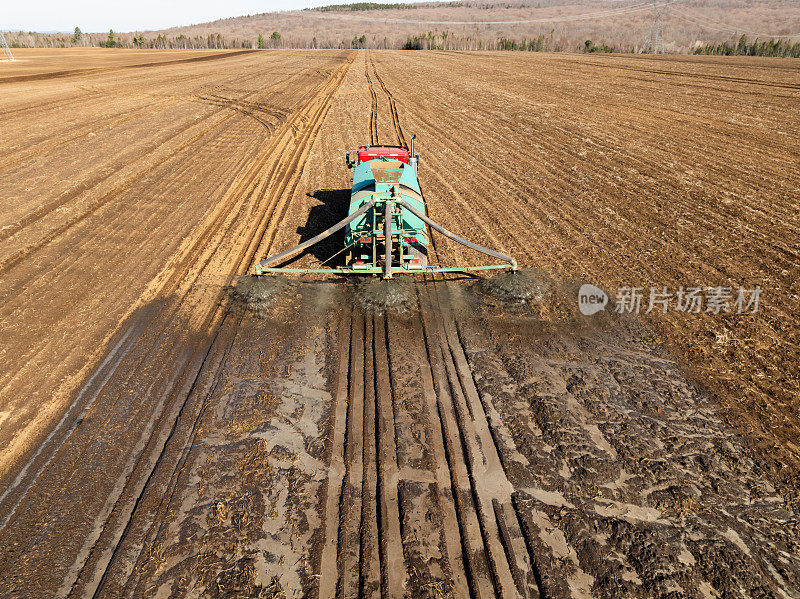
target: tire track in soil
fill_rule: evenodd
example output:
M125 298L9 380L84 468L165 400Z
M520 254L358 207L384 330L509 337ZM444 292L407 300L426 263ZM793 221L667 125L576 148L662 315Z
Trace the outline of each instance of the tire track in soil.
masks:
M473 376L463 348L459 341L452 314L448 306L448 300L442 298L441 286L448 284L443 281L429 281L424 292L428 297L421 300L421 313L434 315L424 327L426 341L430 345L439 346L432 354L442 359L447 382L441 381L440 388L449 383L451 404L443 410L451 416L448 425L457 428L464 454L459 456L457 447L450 447L451 455L458 455L468 469L469 488L464 480L463 486L470 489L476 506L484 545L497 595L508 596L539 597L539 590L533 578L532 557L528 551L511 498L513 487L506 476L492 430L476 388Z
M325 537L320 564L319 597L369 596L380 591L383 596L401 596L408 592L421 596L436 589L455 596L540 598L529 551L511 497L513 488L506 477L487 418L450 313L435 287L446 282L429 279L417 293L418 309L410 325L390 314L382 315L355 307L342 326L342 335L325 522ZM410 402L394 371L412 355L419 356L423 423L433 460L426 471L399 470L397 438ZM423 565L412 560L419 545L427 548L398 506L414 507L426 495L419 484L428 480L438 504L429 510L441 523L438 540L448 572L418 572ZM398 143L406 146L394 101L371 62L374 74L387 96ZM375 571L381 571L380 585L375 579ZM380 517L375 518L377 500Z
M377 113L377 95L374 88L372 80L369 74L369 64L371 63L365 61L365 75L368 84L371 100L371 104L369 120L370 141L370 145L378 145Z
M391 314L383 315L356 306L343 317L333 432L320 569L319 597L338 597L426 595L435 587L452 596L540 598L530 554L511 498L513 489L506 477L484 408L478 394L450 312L442 304L436 286L446 283L430 281L419 286L419 308L409 323ZM420 365L422 405L418 406L433 460L425 469L399 467L402 452L397 444L403 420L412 400L409 390L398 386L396 364L411 359ZM438 545L442 569L436 573L423 571L424 563L414 561L417 553ZM415 529L421 521L439 522L433 540L420 538L426 533ZM414 508L430 497L436 497L418 519Z
M24 75L19 75L0 78L0 84L30 81L35 81L84 75L88 75L138 69L143 69L169 65L174 65L217 60L249 54L259 50L251 50L226 51L225 53L167 61L156 62L100 68L88 68Z
M174 421L173 426L165 442L157 461L148 475L124 526L115 543L107 547L101 559L102 563L95 565L94 573L89 583L76 593L82 596L96 596L105 591L104 585L113 562L118 555L121 545L128 540L136 510L140 504L143 496L155 479L158 464L162 459L168 443L182 433L187 437L163 495L163 499L159 506L158 515L162 518L176 490L178 477L183 470L196 438L197 428L208 406L209 401L220 382L219 371L231 352L241 321L241 317L235 319L237 323L229 328L224 325L229 313L227 312L219 329L212 341L183 404ZM182 415L187 411L188 403L193 393L201 393L203 400L186 433L179 430ZM157 536L160 531L161 519L155 517L148 533L148 538ZM203 382L202 376L209 372L214 373L210 388L199 391ZM135 581L134 572L129 570L126 591L131 595L130 583ZM217 345L223 345L223 350L216 356L211 354ZM145 541L137 559L132 563L139 563L144 552ZM68 595L76 595L75 586ZM223 343L217 343L221 338ZM209 369L206 364L212 364ZM190 417L195 414L186 414Z
M184 291L164 320L170 324L184 305L199 278L226 238L225 233L238 216L248 218L240 213L247 197L254 193L261 197L255 211L262 214L253 234L239 233L242 242L236 261L235 273L242 274L252 265L259 242L272 231L274 238L275 223L269 221L276 213L283 214L300 177L302 163L320 127L332 99L352 61L352 56L334 71L318 92L293 114L248 170L248 174L238 179L226 195L227 201L221 201L204 230L161 282L160 291L164 296ZM210 339L205 350L199 349L184 364L184 376L172 379L176 383L188 373L195 371L194 382L178 394L184 398L168 410L166 394L140 439L143 447L137 449L126 467L127 472L118 481L116 491L106 503L105 516L89 536L59 591L59 597L74 594L81 577L87 577L85 565L99 551L98 544L111 534L113 538L94 565L95 575L80 590L80 594L95 594L135 511L137 505L160 458L167 440L174 432L180 415L203 367L230 307L227 301L214 301L218 306L206 319ZM24 500L81 422L99 394L118 376L117 370L133 347L141 341L143 333L125 345L131 330L152 328L153 324L142 326L132 324L103 366L111 365L94 395L80 406L84 395L94 385L95 376L88 382L48 440L53 439L54 447L47 457L37 464L44 452L47 441L4 493L0 500L8 499L9 492L19 489L16 501L3 524L7 526ZM133 377L140 370L147 370L148 354L140 355L139 366L133 365ZM284 176L266 193L265 187L272 181L278 168L283 168ZM61 433L77 409L82 413ZM117 519L114 534L108 532L111 522ZM187 281L187 272L195 275Z
M140 324L140 319L136 319L125 331L117 342L113 343L108 355L78 393L75 400L68 408L62 418L39 446L32 456L9 486L0 495L0 508L10 495L15 495L19 498L10 508L0 523L0 531L2 531L14 515L24 497L42 472L50 463L66 440L82 422L96 400L100 391L112 376L122 360L126 357L134 345L136 338L133 334ZM30 477L28 474L34 466L38 471ZM84 397L94 389L93 392L85 402ZM27 479L28 483L20 490L20 486ZM47 457L42 458L46 453ZM95 381L100 380L99 384Z
M220 383L221 379L220 371L229 356L241 323L241 318L237 318L235 326L219 328L224 339L222 343L216 343L220 336L216 336L209 349L209 354L215 349L213 345L223 345L223 351L217 351L218 356L207 356L204 366L209 362L212 367L199 370L191 391L203 397L199 407L194 410L184 409L175 421L175 425L168 441L180 433L186 437L179 452L179 457L167 480L161 500L158 504L144 535L138 552L134 550L133 564L141 563L146 549L161 532L166 512L178 487L178 480L186 465L187 460L195 443L198 426L206 412L210 400ZM136 534L143 535L134 529L134 520L135 510L139 508L144 493L153 490L145 488L137 500L137 504L116 544L111 551L103 567L96 567L94 578L97 582L93 595L97 596L102 592L109 592L105 586L114 561L119 558L123 543L127 543L136 546ZM142 592L137 586L139 580L135 566L126 571L127 576L124 586L124 593L127 597ZM187 431L178 431L179 419L185 410L190 423ZM155 467L148 478L148 485L156 486L157 469ZM119 586L112 588L112 594L120 594ZM209 383L203 380L203 375L210 379ZM187 397L187 405L191 398L191 392Z
M392 94L383 81L378 73L371 55L369 55L369 65L372 66L373 72L377 81L385 93L388 99L392 123L397 139L399 145L407 149L408 147L399 121L399 117L395 100ZM372 91L372 85L370 80L370 88Z

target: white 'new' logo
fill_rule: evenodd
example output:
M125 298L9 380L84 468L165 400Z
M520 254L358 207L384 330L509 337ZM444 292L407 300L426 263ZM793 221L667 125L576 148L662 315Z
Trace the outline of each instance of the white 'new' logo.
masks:
M578 303L580 312L584 315L592 315L604 309L608 302L608 296L602 289L590 284L583 284L580 288L578 294Z

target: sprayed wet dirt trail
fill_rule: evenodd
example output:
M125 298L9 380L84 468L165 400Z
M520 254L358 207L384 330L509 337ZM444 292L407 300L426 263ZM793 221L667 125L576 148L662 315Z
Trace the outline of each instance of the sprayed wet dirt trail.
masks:
M237 595L349 597L374 596L533 597L792 596L799 573L792 513L744 444L721 420L709 398L692 386L667 354L636 320L609 317L591 321L565 310L574 288L549 280L545 299L535 305L508 302L477 282L305 283L265 281L256 310L240 308L226 321L183 416L193 422L191 437L171 439L104 580L103 595ZM393 308L383 310L377 298L389 295Z

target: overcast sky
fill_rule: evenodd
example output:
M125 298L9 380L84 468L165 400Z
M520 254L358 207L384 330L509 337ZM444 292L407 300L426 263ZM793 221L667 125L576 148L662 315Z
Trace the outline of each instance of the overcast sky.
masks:
M130 1L94 0L7 0L0 11L0 30L71 31L77 26L84 32L103 32L112 29L123 32L128 31L156 29L200 23L222 18L350 2L355 0L203 0L136 0Z

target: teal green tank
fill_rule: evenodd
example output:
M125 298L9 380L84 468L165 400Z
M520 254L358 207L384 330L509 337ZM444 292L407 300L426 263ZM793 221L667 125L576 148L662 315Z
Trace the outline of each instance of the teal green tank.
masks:
M415 168L407 163L380 157L364 162L355 166L348 214L352 214L372 198L385 199L391 198L393 192L420 212L426 215L425 206ZM428 239L423 221L408 210L402 210L398 205L392 220L392 233L403 252L403 265L413 257L427 256L426 248ZM354 255L360 259L370 254L376 237L381 237L383 233L384 204L380 203L347 226L345 244L355 246Z

